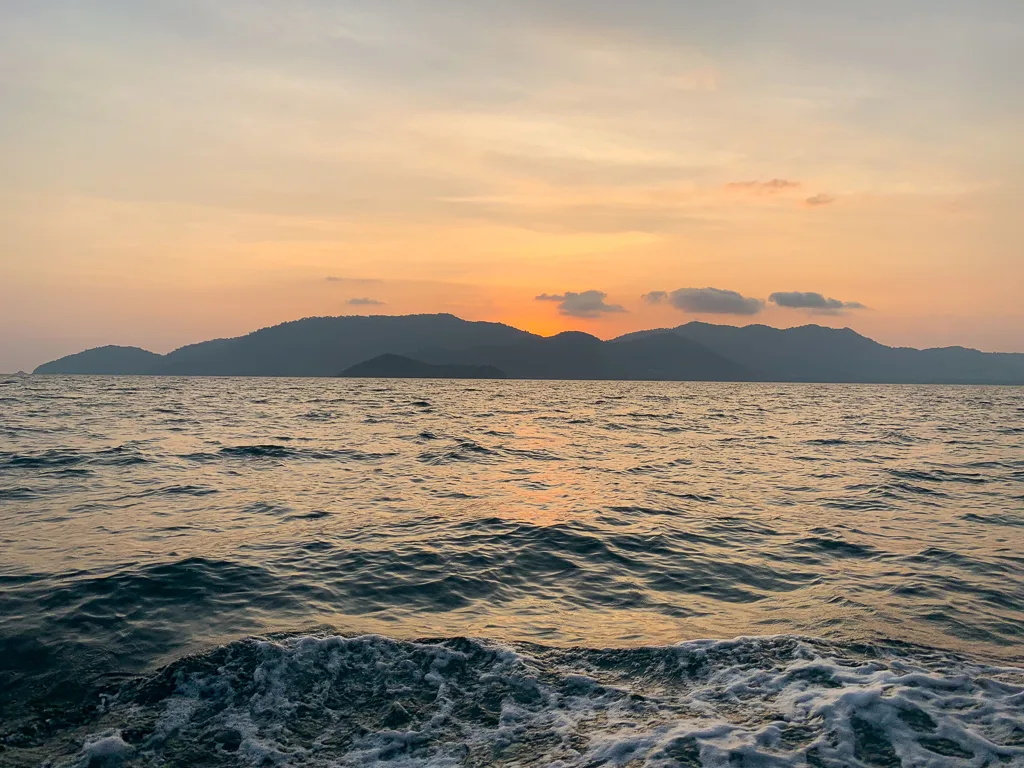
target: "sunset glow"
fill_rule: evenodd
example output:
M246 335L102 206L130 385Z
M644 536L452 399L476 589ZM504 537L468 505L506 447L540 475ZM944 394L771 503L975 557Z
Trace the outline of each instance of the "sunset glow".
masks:
M0 11L0 369L25 368L96 343L134 344L157 351L309 315L438 312L508 323L543 334L576 327L602 337L699 319L732 323L848 325L885 343L921 346L960 344L988 350L1024 351L1024 256L1024 159L1020 139L1024 125L1024 5L1008 2L759 4L586 3L327 3L153 2L139 5L107 2L12 4ZM642 295L688 288L729 290L765 304L756 314L700 313L641 300ZM592 290L624 310L580 317L534 297ZM807 292L866 307L829 312L768 303L775 292Z

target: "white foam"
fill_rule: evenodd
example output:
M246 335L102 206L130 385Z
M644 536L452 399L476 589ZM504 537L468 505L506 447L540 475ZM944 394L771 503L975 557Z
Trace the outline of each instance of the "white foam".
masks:
M95 736L83 746L80 765L90 768L112 768L120 765L128 758L134 754L134 748L123 740L120 730L103 735Z
M693 642L667 648L615 652L522 650L461 640L443 644L405 643L378 636L333 637L239 644L235 656L218 669L182 674L177 691L162 703L161 723L139 751L157 758L170 738L210 741L209 732L230 727L240 735L236 758L250 764L311 767L388 765L397 768L445 768L466 763L574 767L596 764L665 767L696 763L707 766L864 766L888 759L921 768L1024 766L1024 670L988 667L957 659L892 652L872 658L812 640L788 636ZM118 738L109 748L114 749L132 749Z

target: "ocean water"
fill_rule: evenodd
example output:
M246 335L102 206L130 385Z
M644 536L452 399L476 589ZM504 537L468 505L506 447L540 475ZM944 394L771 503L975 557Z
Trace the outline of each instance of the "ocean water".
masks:
M0 766L581 766L1024 766L1024 388L1003 388L603 382L522 382L30 377L0 380Z

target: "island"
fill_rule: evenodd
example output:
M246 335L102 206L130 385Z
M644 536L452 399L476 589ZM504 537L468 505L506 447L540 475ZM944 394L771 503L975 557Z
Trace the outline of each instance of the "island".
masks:
M496 367L488 365L450 364L432 364L400 355L386 353L352 366L341 373L340 377L359 378L409 378L432 379L504 379L507 375Z
M449 314L430 315L316 317L287 322L233 338L211 339L159 354L135 347L110 345L75 353L39 366L35 374L66 375L250 376L482 378L594 380L720 381L912 384L983 384L1024 385L1024 354L983 352L959 347L920 349L887 346L848 329L808 325L781 329L759 324L738 327L693 321L673 328L653 328L605 340L576 330L545 337L501 323L465 320Z

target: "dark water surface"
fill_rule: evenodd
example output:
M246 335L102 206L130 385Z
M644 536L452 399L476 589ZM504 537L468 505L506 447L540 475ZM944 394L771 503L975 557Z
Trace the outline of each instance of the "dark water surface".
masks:
M518 382L30 377L0 381L0 766L210 765L895 766L1024 765L1024 388L585 382Z

